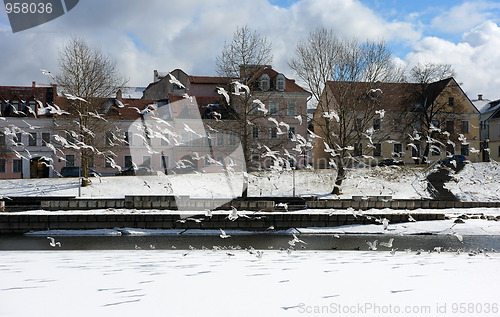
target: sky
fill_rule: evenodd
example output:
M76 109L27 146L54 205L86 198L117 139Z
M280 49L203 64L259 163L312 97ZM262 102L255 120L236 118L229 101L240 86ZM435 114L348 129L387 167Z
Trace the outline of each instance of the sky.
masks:
M80 37L115 60L120 71L129 81L130 86L146 86L153 81L153 70L165 72L179 68L192 75L215 76L215 60L223 48L225 41L230 42L237 26L246 25L265 36L273 45L273 68L291 78L297 78L288 65L298 42L306 39L309 32L319 27L331 28L338 36L363 40L386 41L395 59L410 68L419 63L450 63L456 72L456 78L470 99L476 99L479 93L492 100L500 98L500 1L486 0L463 1L451 0L430 1L384 0L198 0L177 1L151 0L146 1L126 0L81 0L76 7L59 18L28 30L12 33L6 11L0 8L0 86L28 86L34 81L40 84L50 84L50 78L42 74L40 69L46 69L54 73L58 73L58 53L72 36Z

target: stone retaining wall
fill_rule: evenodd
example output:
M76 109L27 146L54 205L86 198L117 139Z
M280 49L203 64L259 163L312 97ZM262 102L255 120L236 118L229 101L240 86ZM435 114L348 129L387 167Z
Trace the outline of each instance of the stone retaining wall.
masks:
M187 196L126 196L125 199L82 199L56 200L41 201L41 208L48 211L63 210L80 210L103 209L111 208L114 209L148 209L171 210L210 210L214 209L229 210L233 207L239 210L262 211L274 211L275 205L275 201L251 201L235 200L228 202L227 199L191 199Z
M399 210L404 209L404 210L427 209L464 208L500 208L500 202L470 202L448 201L426 200L317 200L315 201L310 201L306 202L306 207L309 209L340 209L353 208L358 210L379 209L383 209L387 208Z
M272 227L276 230L284 230L296 227L332 227L356 224L372 224L377 223L374 219L387 218L392 223L408 222L408 213L394 214L377 214L372 215L366 214L362 218L347 214L298 214L276 213L259 213L258 217L240 217L234 221L230 221L226 215L215 215L208 217L201 215L183 219L177 214L103 214L44 215L0 214L0 234L21 234L32 231L57 230L82 230L122 228L126 227L148 229L233 229L253 231L265 231ZM445 220L445 214L418 214L412 214L412 217L419 221L428 220Z

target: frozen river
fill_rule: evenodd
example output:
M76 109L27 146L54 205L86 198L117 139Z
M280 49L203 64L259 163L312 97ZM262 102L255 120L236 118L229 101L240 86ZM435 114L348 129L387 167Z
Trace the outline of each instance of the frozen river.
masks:
M225 240L215 236L180 237L176 236L154 237L55 237L62 247L50 247L48 237L2 237L0 256L0 316L266 316L499 316L500 255L491 251L477 253L477 245L498 246L498 238L464 237L465 242L464 252L427 252L437 247L464 246L453 236L437 238L430 236L394 237L392 249L399 248L393 255L388 247L378 247L379 252L369 251L365 240L387 242L391 236L371 235L354 236L314 235L298 235L306 244L296 242L295 251L285 251L292 236L285 235L233 236ZM4 250L13 245L25 250ZM257 249L245 250L250 244ZM412 244L412 250L405 251Z

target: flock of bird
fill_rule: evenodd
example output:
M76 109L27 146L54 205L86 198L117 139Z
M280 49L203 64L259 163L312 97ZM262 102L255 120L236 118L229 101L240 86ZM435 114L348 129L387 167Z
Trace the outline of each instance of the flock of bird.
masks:
M405 253L415 252L415 255L420 255L426 252L430 253L453 252L457 255L464 253L468 254L471 257L482 254L486 257L490 257L489 253L496 253L496 250L492 249L482 249L478 248L467 251L463 248L454 249L450 247L446 249L442 247L435 247L426 251L420 248L416 250L408 249L404 249ZM399 249L394 247L393 243L395 238L391 237L386 241L379 242L379 240L370 241L366 240L365 241L368 251L377 251L381 247L387 248L393 257ZM289 254L299 249L298 244L300 244L300 250L306 250L308 243L300 238L294 233L292 231L291 236L292 239L288 241L288 247L279 247L279 251ZM212 247L212 251L226 251L227 256L235 256L235 254L229 251L243 250L239 245L233 246L223 246L217 245ZM260 260L265 252L261 250L257 250L251 246L243 249ZM48 236L49 244L50 247L54 248L62 246L60 241L56 241L55 238ZM226 233L224 229L219 229L220 232L219 237L224 240L232 237L231 235ZM156 250L157 246L153 244L149 244L149 250ZM460 242L464 242L462 236L455 233ZM189 250L194 251L198 249L189 244ZM135 250L140 250L144 249L136 244L134 247ZM201 250L205 251L210 250L202 245ZM172 245L170 249L177 250L176 246ZM275 248L272 246L268 246L269 251ZM335 233L334 237L340 239L339 235ZM183 256L189 255L189 252L184 252ZM354 249L359 251L362 249L358 247ZM336 247L332 247L332 249L337 249Z
M179 146L187 143L182 133L187 133L189 140L203 139L207 137L213 139L218 130L208 127L210 131L216 133L205 132L204 126L191 126L185 121L179 126L172 126L176 124L164 119L158 112L158 107L150 105L143 109L128 107L135 110L142 115L148 114L147 120L133 125L137 133L133 134L141 139L149 154L156 154L160 152L157 147L150 144L153 139L158 139L169 146ZM337 168L337 160L341 152L348 152L347 156L354 159L349 153L355 150L353 146L340 147L339 145L329 143L322 137L308 129L308 138L292 131L289 123L280 120L270 114L267 118L277 135L288 135L291 141L295 143L293 150L299 155L312 149L315 142L322 142L325 148L324 152L331 154L329 163L333 168ZM95 132L89 129L85 125L79 124L78 120L73 120L79 132L69 129L63 129L63 134L53 135L54 139L58 144L56 148L50 141L47 145L58 160L64 160L64 155L57 155L58 151L62 153L61 148L68 148L76 150L88 149L96 155L102 155L111 167L121 170L121 166L113 159L118 156L111 150L100 151L98 147L78 140L81 133L95 138ZM272 159L271 170L291 169L291 162L296 161L296 157L283 147L278 151L267 146L259 143L256 148L261 150L261 157L268 157ZM221 87L217 87L217 93L224 96L229 105L231 100L231 95L251 95L250 87L236 81L232 83L234 90L229 92ZM15 136L19 133L32 136L29 133L41 129L24 120L26 128L22 129L18 126L10 125L3 128L3 134ZM39 113L48 113L61 116L70 114L55 104L43 104L37 100L40 107ZM123 132L118 128L114 131L109 131L109 145L128 145ZM260 99L255 99L251 102L255 112L262 113L265 117L270 111ZM323 116L331 121L340 121L339 115L334 109L323 113ZM88 114L79 114L107 122L104 114L91 110ZM369 129L362 134L369 140L368 147L375 147L373 139L374 129ZM415 131L413 135L409 135L411 142L407 146L418 149L414 142L421 140L421 136ZM169 73L169 82L180 88L186 88L176 77ZM86 99L67 93L63 94L69 100L87 103ZM19 158L28 160L32 158L25 149L23 154L16 149L15 155ZM428 137L426 142L433 147L445 145L438 140ZM173 162L177 169L190 167L186 163L181 160ZM194 159L206 158L211 159L213 164L219 164L209 154L199 157L192 155ZM13 146L24 146L13 136L10 140ZM119 109L128 106L118 99L114 101ZM374 111L383 120L385 113L384 109ZM303 117L299 115L294 117L299 124L303 124ZM48 70L41 70L43 74L55 79ZM464 136L460 135L459 139L464 145L467 141ZM53 167L53 160L44 161L48 166ZM435 127L431 127L432 131L447 133ZM215 119L220 118L220 114L216 112ZM373 158L364 154L363 158ZM448 139L447 144L454 144ZM478 150L471 148L472 153ZM9 121L5 117L1 117L5 121ZM247 124L254 125L253 121ZM310 165L306 168L312 169Z

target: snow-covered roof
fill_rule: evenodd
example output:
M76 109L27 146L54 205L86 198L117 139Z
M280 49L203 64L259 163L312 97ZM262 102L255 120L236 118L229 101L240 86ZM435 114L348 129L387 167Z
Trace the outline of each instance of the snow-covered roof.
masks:
M144 92L146 88L144 87L123 87L125 88L121 88L122 96L122 98L131 99L141 99L143 96L143 92ZM114 98L116 98L116 94L115 96L111 96Z
M483 114L496 111L500 108L500 99L492 101L488 99L477 99L479 100L474 100L472 101L474 105L478 108L481 114Z

